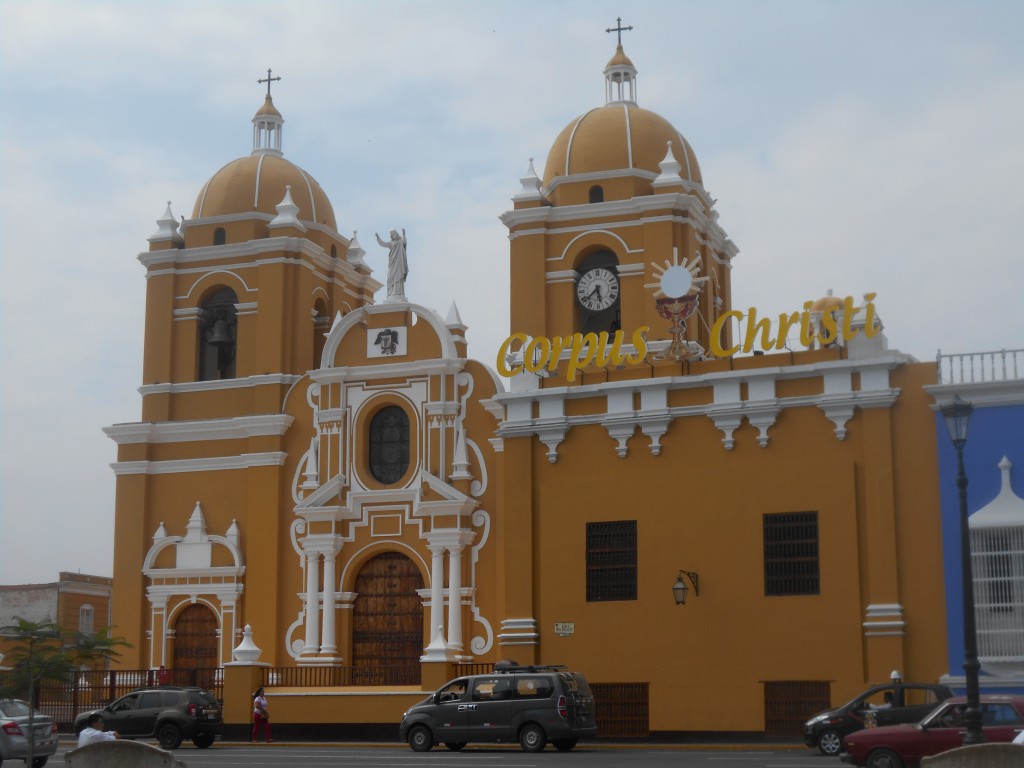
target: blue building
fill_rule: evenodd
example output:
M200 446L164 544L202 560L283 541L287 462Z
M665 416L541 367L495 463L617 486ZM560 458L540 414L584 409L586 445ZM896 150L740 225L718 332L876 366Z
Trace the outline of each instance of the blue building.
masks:
M935 401L943 545L949 668L943 680L959 691L964 691L964 643L960 519L957 454L939 409L957 396L974 406L963 454L966 475L978 653L981 669L980 685L983 692L1024 693L1024 350L1004 351L938 356L938 384L926 388Z

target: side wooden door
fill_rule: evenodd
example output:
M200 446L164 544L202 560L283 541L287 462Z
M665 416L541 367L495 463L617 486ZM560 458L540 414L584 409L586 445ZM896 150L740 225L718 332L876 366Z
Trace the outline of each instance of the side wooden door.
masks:
M354 590L357 594L353 608L353 646L352 661L354 682L373 685L403 685L420 683L419 658L423 651L423 612L421 599L416 590L423 589L423 581L419 571L410 559L398 552L387 552L374 557L363 566L357 577Z
M178 616L174 624L175 628L173 673L175 683L181 684L177 670L214 669L219 666L218 652L217 618L211 609L202 604L194 604L185 608Z

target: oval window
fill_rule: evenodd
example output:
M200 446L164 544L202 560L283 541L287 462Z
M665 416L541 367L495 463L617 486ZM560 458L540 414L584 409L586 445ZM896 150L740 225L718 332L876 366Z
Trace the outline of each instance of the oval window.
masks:
M409 419L405 411L400 406L386 406L376 413L371 420L369 431L369 469L374 478L383 484L394 484L405 475L409 465Z

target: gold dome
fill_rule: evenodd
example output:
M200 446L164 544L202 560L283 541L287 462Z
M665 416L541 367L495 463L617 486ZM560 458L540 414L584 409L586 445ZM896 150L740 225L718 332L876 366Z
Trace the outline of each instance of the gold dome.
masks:
M256 117L269 116L280 118L282 117L280 113L276 108L273 103L271 96L268 94L265 99L265 101L261 108L256 112Z
M626 67L635 68L633 63L625 53L621 44L621 42L617 47L616 52L606 66L606 71L615 67Z
M543 181L546 186L559 176L636 169L659 174L661 161L665 158L667 141L672 141L673 152L682 169L680 174L683 179L702 184L701 172L694 152L683 136L664 118L631 102L616 102L589 111L566 126L555 141L548 155Z
M298 218L303 221L325 225L333 230L337 229L333 208L328 198L316 180L306 172L282 157L271 154L256 154L240 158L224 166L205 184L196 201L191 217L200 218L259 212L276 216L276 207L284 198L286 187L290 185L292 199L299 209Z
M830 289L826 296L815 301L812 305L810 311L813 312L831 312L837 309L843 308L844 304L843 300L833 295Z

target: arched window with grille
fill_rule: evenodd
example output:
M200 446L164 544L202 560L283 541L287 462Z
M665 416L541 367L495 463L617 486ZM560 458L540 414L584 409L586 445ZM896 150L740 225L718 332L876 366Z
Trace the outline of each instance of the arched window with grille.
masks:
M398 482L407 472L410 460L409 419L403 408L392 405L380 409L371 419L369 429L369 468L372 475L379 482L388 485Z

